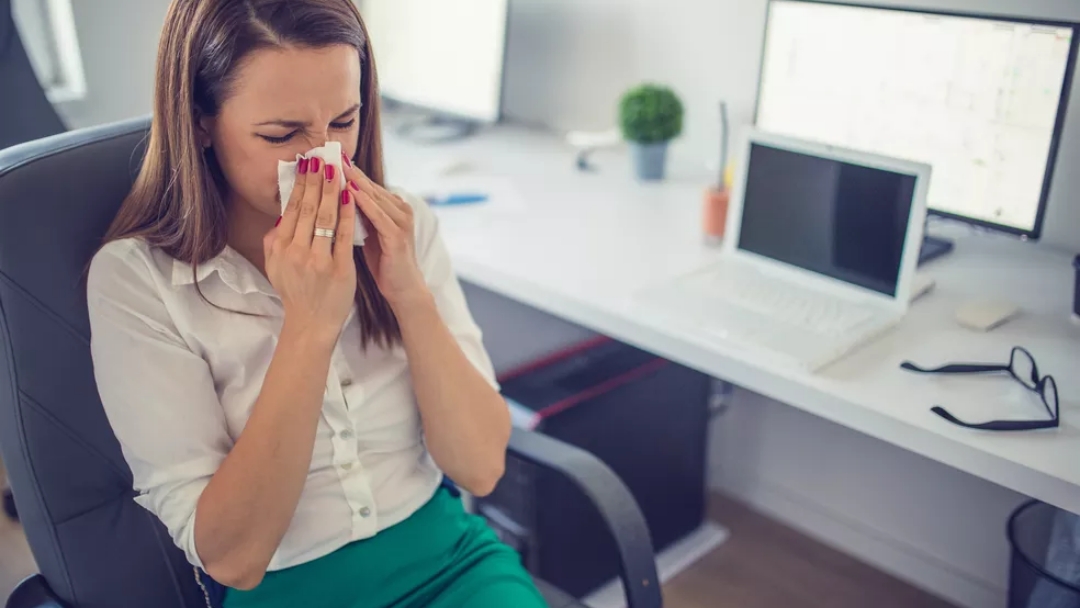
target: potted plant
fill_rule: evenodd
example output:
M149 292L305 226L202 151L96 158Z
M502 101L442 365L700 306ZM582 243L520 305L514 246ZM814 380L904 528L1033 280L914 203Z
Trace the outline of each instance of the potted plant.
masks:
M678 96L668 87L652 84L642 84L626 92L621 99L619 109L621 130L624 138L630 143L637 173L641 180L659 180L664 179L668 144L681 134L683 128L684 108Z

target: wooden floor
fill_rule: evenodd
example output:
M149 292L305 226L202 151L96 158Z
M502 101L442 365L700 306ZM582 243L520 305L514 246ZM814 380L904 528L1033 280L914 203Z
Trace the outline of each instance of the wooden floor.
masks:
M712 506L712 515L731 529L731 538L722 546L665 586L665 605L669 608L945 608L952 606L762 516L740 504L722 497L716 497ZM6 599L18 581L34 572L35 568L24 536L19 526L0 516L0 598Z
M953 605L932 596L755 512L741 504L720 496L714 496L710 510L712 518L729 528L731 536L723 545L667 584L664 589L665 606L677 608L949 608Z

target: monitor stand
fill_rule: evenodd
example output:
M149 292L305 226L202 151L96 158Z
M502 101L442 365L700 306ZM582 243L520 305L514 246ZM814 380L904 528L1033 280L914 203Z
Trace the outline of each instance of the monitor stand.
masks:
M441 143L463 139L475 133L478 127L476 122L465 119L444 116L437 114L431 113L411 118L398 126L397 131L401 137L424 143Z
M925 236L920 250L919 265L921 266L933 260L946 255L953 251L955 245L953 241L941 238L929 236Z

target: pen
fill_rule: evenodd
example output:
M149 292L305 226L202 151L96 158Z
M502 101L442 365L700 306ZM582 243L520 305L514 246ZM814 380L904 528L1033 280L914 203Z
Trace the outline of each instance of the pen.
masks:
M427 202L433 206L448 206L470 204L485 202L488 200L488 196L483 194L460 193L462 194L452 194L442 197L427 197Z

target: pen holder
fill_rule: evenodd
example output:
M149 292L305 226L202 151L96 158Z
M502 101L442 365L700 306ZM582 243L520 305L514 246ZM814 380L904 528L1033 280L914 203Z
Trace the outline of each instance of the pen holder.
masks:
M730 197L730 190L726 189L709 188L704 192L703 211L703 226L706 242L711 245L718 245L723 239L725 233Z

